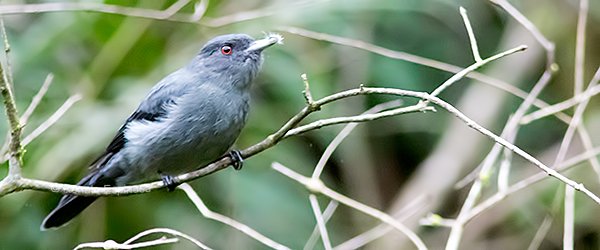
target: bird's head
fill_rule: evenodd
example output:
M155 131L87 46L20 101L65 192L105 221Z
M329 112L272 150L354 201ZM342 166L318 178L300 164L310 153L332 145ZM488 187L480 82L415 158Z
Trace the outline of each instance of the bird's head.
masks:
M268 34L264 39L256 40L249 36L244 34L229 34L215 37L206 43L197 56L192 62L190 66L198 70L208 72L216 78L232 84L237 87L244 88L248 87L252 81L257 75L262 63L262 51L274 44L282 42L282 36L275 34Z

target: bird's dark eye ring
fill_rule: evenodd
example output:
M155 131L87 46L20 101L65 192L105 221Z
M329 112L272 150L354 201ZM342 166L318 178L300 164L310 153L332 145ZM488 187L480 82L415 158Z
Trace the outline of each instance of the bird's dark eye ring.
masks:
M228 55L232 54L233 49L232 48L232 47L228 45L225 45L221 47L221 53L224 55Z

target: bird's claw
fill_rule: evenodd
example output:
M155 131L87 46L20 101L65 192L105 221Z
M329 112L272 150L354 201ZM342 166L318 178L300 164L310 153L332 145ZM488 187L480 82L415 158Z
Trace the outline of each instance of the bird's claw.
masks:
M159 173L164 184L167 189L167 191L171 192L175 190L175 189L179 184L178 182L177 184L176 178L170 175Z
M235 170L241 170L243 166L244 160L239 150L233 150L228 153L228 155L232 161L232 165Z

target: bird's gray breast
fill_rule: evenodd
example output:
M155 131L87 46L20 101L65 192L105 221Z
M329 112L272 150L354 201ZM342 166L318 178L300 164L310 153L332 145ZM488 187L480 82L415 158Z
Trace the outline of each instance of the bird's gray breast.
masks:
M131 124L126 133L129 152L127 156L129 163L142 172L159 172L171 175L178 174L190 171L209 163L226 153L235 141L245 124L249 107L249 95L244 91L225 89L209 84L205 84L194 88L189 92L174 101L167 109L168 116L156 122L140 122ZM127 180L127 182L138 181L140 180Z

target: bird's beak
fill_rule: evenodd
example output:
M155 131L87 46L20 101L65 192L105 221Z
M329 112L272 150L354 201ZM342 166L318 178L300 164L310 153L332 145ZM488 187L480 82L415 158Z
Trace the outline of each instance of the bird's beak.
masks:
M247 52L254 51L260 51L277 43L282 43L283 39L284 38L280 35L276 34L268 34L266 38L254 41L250 45L246 50Z

